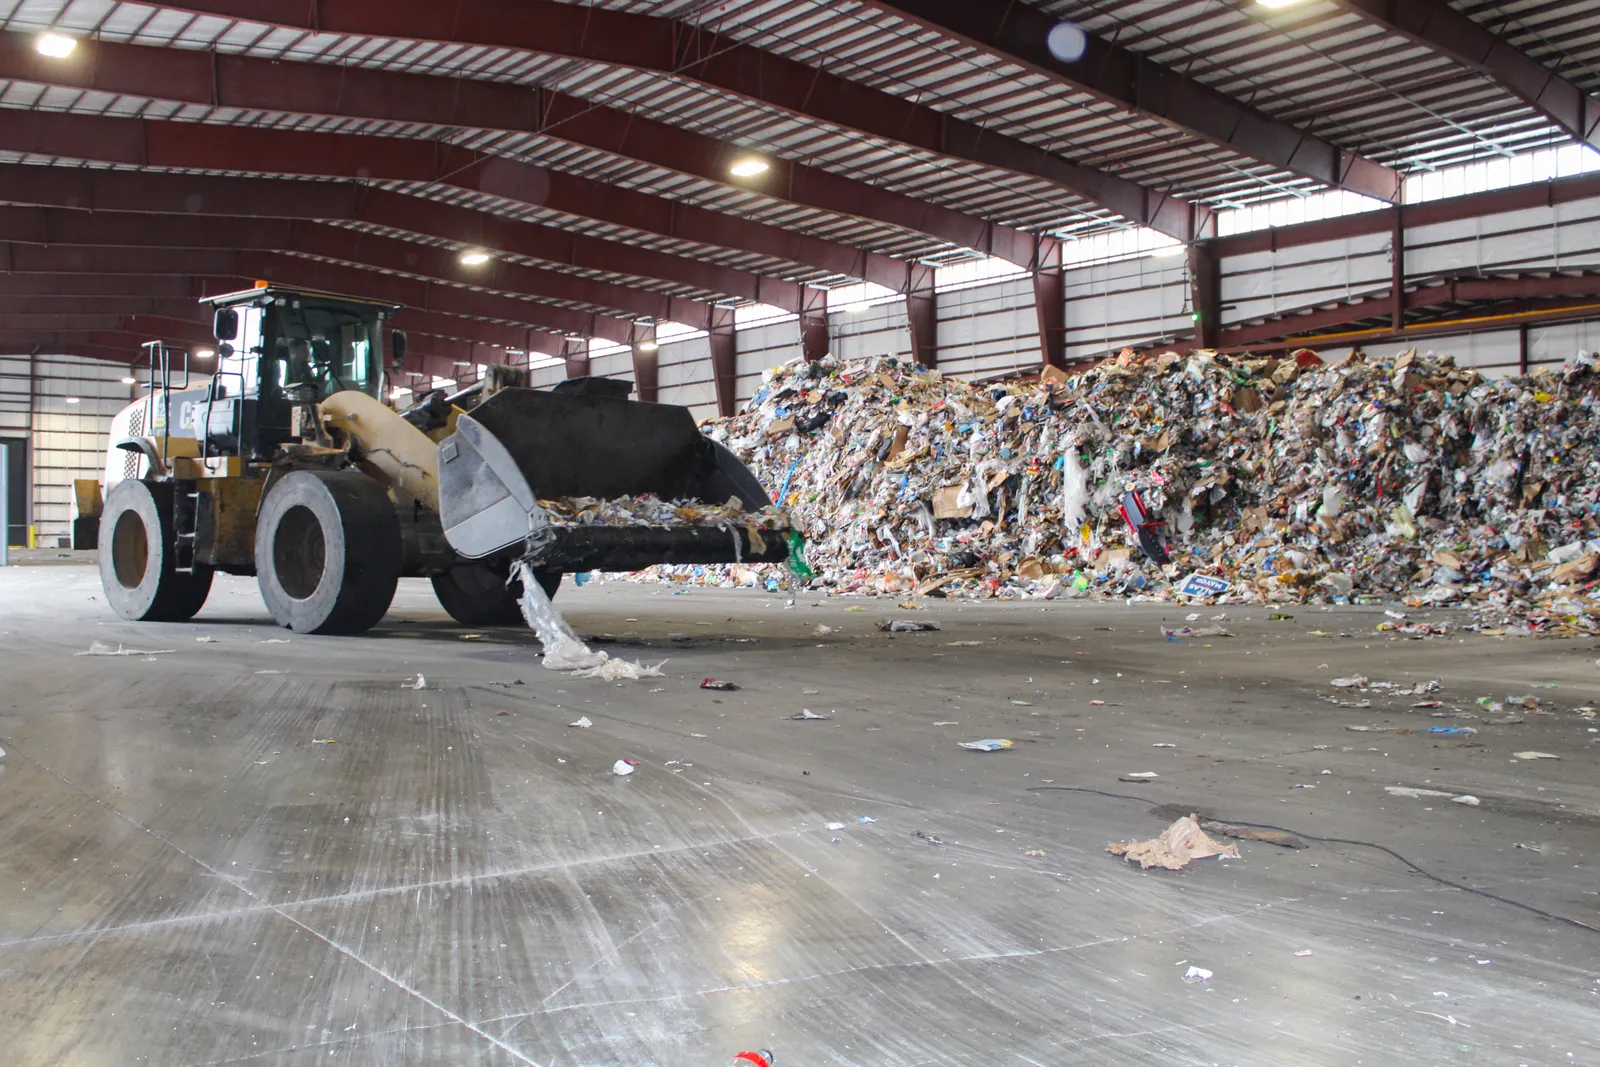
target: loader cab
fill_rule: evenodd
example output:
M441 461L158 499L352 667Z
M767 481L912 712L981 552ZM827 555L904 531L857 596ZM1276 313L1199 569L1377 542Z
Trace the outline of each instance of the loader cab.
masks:
M352 389L380 399L384 389L384 327L398 309L395 305L276 285L261 285L253 289L206 299L213 310L218 361L204 412L197 412L211 454L240 455L257 460L269 460L281 445L302 441L313 432L314 406L334 393ZM403 353L403 335L395 334L396 353Z

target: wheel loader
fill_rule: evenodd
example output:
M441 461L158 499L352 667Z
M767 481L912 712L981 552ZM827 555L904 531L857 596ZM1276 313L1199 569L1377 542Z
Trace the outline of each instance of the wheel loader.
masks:
M552 597L566 572L638 569L659 563L778 562L788 558L787 532L758 480L730 451L701 435L687 408L630 400L631 382L572 378L544 391L528 388L526 371L492 365L481 382L459 392L424 391L403 414L385 403L406 360L406 335L390 327L397 305L259 282L253 289L208 298L218 344L208 373L185 351L158 342L146 345L150 391L113 418L98 544L104 595L117 614L132 620L181 621L200 611L217 571L256 576L266 606L277 623L296 632L349 634L367 630L385 616L401 576L428 576L442 606L457 622L474 627L520 623L518 573L532 573ZM544 504L577 498L612 501L648 497L742 517L716 525L564 522Z

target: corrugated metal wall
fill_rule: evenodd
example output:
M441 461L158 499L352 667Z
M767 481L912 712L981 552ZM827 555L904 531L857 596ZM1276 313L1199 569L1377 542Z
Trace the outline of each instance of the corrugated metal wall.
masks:
M101 478L111 417L132 400L131 388L120 380L128 373L126 366L68 356L40 356L30 360L24 357L0 357L0 437L29 441L30 513L26 520L34 526L39 545L54 545L61 539L70 537L73 508L72 483L77 478Z
M1600 198L1408 228L1403 235L1406 274L1409 284L1465 275L1585 269L1600 272ZM1222 259L1223 325L1255 320L1264 316L1388 292L1392 267L1392 236L1386 232ZM1361 346L1371 355L1388 355L1411 347L1455 357L1459 363L1495 377L1519 372L1521 351L1518 328L1472 334L1438 335L1405 342ZM1528 327L1527 356L1529 369L1561 363L1583 350L1600 348L1600 322ZM1348 351L1347 343L1329 351Z

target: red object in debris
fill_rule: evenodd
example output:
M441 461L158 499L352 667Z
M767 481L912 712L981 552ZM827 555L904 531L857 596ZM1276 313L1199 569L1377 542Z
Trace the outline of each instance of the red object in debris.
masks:
M1302 348L1294 351L1293 356L1298 366L1302 368L1321 365L1325 362L1312 350Z
M772 1067L774 1061L773 1054L767 1050L761 1050L757 1052L740 1052L733 1058L737 1061L742 1061L757 1065L757 1067Z
M740 687L734 683L728 681L711 678L704 678L700 684L700 688L709 690L730 691L736 691Z

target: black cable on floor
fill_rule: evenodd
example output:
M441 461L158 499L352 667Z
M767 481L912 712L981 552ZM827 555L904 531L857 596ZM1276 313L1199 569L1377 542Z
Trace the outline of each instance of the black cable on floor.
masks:
M1415 872L1438 884L1527 911L1545 919L1573 926L1591 933L1600 934L1600 929L1578 920L1544 910L1535 906L1474 887L1455 882L1426 870L1400 853L1384 845L1365 841L1317 836L1300 830L1266 824L1258 824L1225 819L1213 815L1206 818L1247 828L1292 834L1314 842L1340 844L1370 848L1387 854ZM1148 804L1151 798L1117 793L1084 787L1050 786L1029 787L1027 791L1071 791Z

